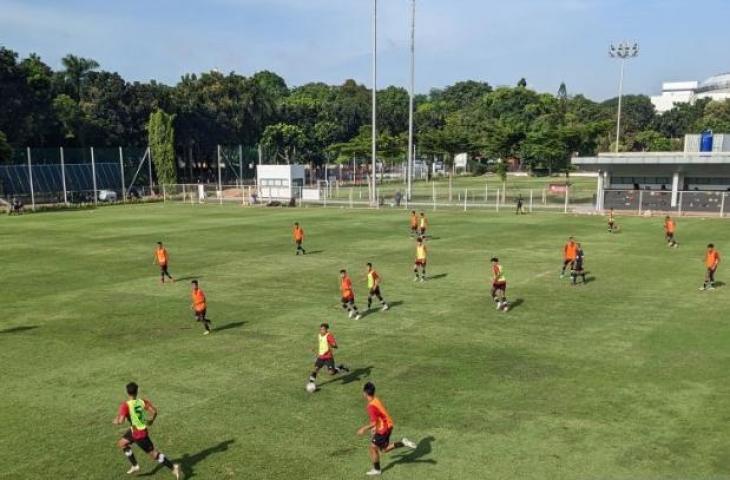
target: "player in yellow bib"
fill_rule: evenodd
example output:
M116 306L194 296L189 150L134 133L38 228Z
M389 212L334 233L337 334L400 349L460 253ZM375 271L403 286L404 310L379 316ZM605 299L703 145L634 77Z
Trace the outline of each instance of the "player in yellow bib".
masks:
M133 382L126 385L127 401L121 404L117 415L114 420L114 425L121 425L128 421L131 426L124 435L116 444L122 450L132 466L127 473L132 474L139 472L140 467L131 448L132 444L136 444L154 460L170 469L176 479L180 479L180 466L171 462L165 455L156 449L148 433L148 429L153 423L157 415L157 409L149 399L138 399L138 385Z
M368 262L367 265L367 272L368 298L367 302L368 306L368 311L371 307L373 297L375 297L381 302L381 310L385 311L389 309L389 305L383 298L380 289L381 278L378 273L374 269L372 263Z
M427 249L423 241L422 237L417 238L416 251L416 258L414 264L414 275L415 273L414 281L425 281L426 277Z
M349 368L342 364L336 366L334 356L334 350L339 347L334 336L329 330L329 324L322 323L319 330L317 348L315 351L316 357L314 368L310 375L309 380L310 383L315 383L318 374L321 368L326 367L331 375L335 375L342 372L350 372Z

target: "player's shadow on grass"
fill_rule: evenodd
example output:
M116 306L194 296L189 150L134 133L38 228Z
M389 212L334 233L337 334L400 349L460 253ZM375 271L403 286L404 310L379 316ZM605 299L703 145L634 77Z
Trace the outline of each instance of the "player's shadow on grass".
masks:
M716 281L715 284L716 287L722 287L726 285L726 283L721 281Z
M382 306L378 305L364 310L362 316L366 317L382 311ZM388 302L388 310L392 310L394 307L398 307L404 303L403 301L396 301L392 302Z
M241 327L247 323L246 321L242 321L238 322L233 322L210 329L214 332L218 332Z
M180 464L184 479L194 478L195 474L194 467L208 457L215 454L227 451L230 445L236 441L234 439L230 439L191 455L187 453L172 461ZM139 476L154 476L162 467L161 465L157 465L152 471Z
M405 302L401 301L394 301L389 303L388 302L389 309L400 306L401 305Z
M39 328L38 326L15 326L17 327L12 327L1 330L0 329L0 334L4 334L19 333Z
M509 306L509 310L512 310L520 306L524 303L524 299L520 298L518 298L511 302Z
M326 381L319 384L321 386L331 383L337 382L341 382L343 385L362 381L362 379L370 377L373 366L357 368L351 371L344 375L336 375L331 379Z
M436 280L447 277L448 275L448 273L441 273L431 276L427 277L427 280Z
M429 436L422 439L418 442L416 449L406 452L394 455L397 456L394 461L385 466L382 470L383 472L392 468L399 464L413 463L428 464L433 465L437 463L435 459L424 459L423 457L430 454L432 451L432 444L435 440L434 436Z
M307 250L305 256L311 255L315 255L319 254L324 253L324 250Z

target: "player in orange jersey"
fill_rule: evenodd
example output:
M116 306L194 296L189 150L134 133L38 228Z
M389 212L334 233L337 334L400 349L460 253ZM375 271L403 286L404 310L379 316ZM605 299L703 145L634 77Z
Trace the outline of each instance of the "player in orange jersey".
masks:
M355 303L355 297L352 282L346 270L342 269L340 272L340 282L341 300L342 308L348 312L348 317L352 319L354 315L355 320L359 320L361 316Z
M296 251L296 255L301 254L305 256L306 252L302 245L304 238L304 232L298 222L295 222L293 230L293 236L295 243L297 247Z
M676 226L676 222L669 216L665 216L664 226L665 238L667 242L667 246L677 248L678 244L675 238Z
M418 228L419 222L418 217L416 213L416 211L411 211L410 220L410 232L412 236L418 236Z
M508 312L510 305L506 297L506 293L507 283L503 268L496 257L491 258L492 270L492 285L491 294L493 299L497 306L497 310Z
M386 453L398 448L407 447L411 449L415 449L417 444L404 437L399 441L391 442L390 439L394 424L392 418L379 398L375 396L375 387L373 383L369 382L363 386L363 395L367 403L366 409L370 422L357 430L357 435L361 436L370 430L371 436L371 443L369 447L370 457L373 467L365 474L369 476L378 476L382 474L380 459L381 452Z
M563 248L563 264L562 269L560 274L560 278L564 278L566 269L569 265L572 271L573 266L577 253L577 245L573 237L571 236L566 243Z
M205 327L204 335L209 335L211 331L210 326L210 320L206 318L207 310L207 301L204 292L199 288L199 284L197 280L193 280L191 283L192 287L191 298L192 296L192 308L195 313L196 320L203 323L204 329Z
M706 269L705 280L703 286L699 290L714 290L715 286L715 274L720 262L720 254L715 248L714 244L710 243L707 247L704 262Z
M166 275L174 284L174 279L168 271L169 256L167 251L163 246L162 242L157 242L157 245L154 256L154 263L158 265L160 269L160 279L161 283L165 283L165 279Z

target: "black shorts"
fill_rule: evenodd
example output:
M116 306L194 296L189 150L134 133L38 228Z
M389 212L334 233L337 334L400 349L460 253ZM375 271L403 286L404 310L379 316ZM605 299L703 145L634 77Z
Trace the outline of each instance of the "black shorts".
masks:
M574 259L565 259L564 262L563 266L573 265L575 261Z
M392 430L390 430L385 433L381 434L376 432L371 439L371 443L376 446L379 450L383 450L388 447L390 441L390 437Z
M318 357L315 362L315 368L321 368L325 367L329 370L335 370L335 364L334 357L331 357L327 359L325 359Z
M507 283L505 282L500 282L498 283L493 283L492 287L495 292L500 291L501 291L506 294Z
M195 314L197 320L200 321L206 318L207 309L203 309L202 311L196 311Z
M123 436L124 439L128 441L130 445L135 444L141 448L145 453L151 453L154 449L154 445L149 435L141 439L135 440L132 435L132 430L128 429Z
M674 233L672 232L667 232L666 234L666 238L671 240L672 239L674 238Z
M379 286L377 286L369 290L369 295L372 296L380 296L381 294Z
M304 240L297 240L295 241L297 246L301 246L303 241Z
M354 294L353 296L349 297L342 297L341 300L342 305L353 304L354 304L355 300Z
M163 273L168 273L168 265L166 264L162 265L160 265L160 272Z

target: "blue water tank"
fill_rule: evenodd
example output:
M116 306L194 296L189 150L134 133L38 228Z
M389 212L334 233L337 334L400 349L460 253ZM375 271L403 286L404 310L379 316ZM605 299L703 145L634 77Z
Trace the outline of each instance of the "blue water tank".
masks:
M713 152L713 133L710 129L701 133L700 146L700 152Z

